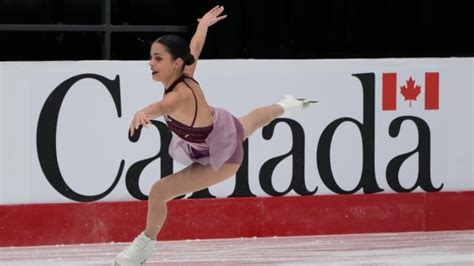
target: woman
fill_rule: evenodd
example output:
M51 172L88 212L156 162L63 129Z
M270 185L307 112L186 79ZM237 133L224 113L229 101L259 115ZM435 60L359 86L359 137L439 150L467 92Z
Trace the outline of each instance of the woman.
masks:
M167 35L159 38L152 45L150 51L150 66L153 80L162 82L165 89L163 100L150 105L136 113L130 127L130 132L132 136L139 126L148 126L152 118L163 116L173 134L169 149L170 154L176 161L188 165L185 169L166 177L153 184L149 193L147 221L145 230L124 250L115 259L116 265L139 265L144 263L152 253L157 236L166 218L167 212L167 202L177 196L203 189L220 182L234 175L239 168L243 158L243 149L242 142L257 129L266 125L276 118L289 115L308 106L310 102L303 99L297 99L292 96L285 96L276 104L258 108L238 119L225 110L209 106L198 82L193 79L197 61L202 50L207 33L208 27L225 18L223 6L216 6L204 15L200 20L196 31L189 45L182 38L172 35Z

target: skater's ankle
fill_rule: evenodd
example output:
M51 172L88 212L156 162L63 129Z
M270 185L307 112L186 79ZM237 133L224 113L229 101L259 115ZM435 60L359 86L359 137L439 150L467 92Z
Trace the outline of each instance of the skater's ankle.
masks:
M273 117L277 118L278 117L282 116L284 114L285 110L281 105L277 104L273 104L272 106L274 111L272 113Z
M145 231L143 233L145 237L146 237L151 240L156 240L156 236L150 236L153 235Z

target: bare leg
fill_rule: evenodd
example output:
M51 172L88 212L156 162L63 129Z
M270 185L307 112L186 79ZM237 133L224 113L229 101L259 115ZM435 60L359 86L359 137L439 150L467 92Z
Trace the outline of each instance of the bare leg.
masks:
M245 138L249 137L256 130L268 124L273 120L283 114L284 110L281 106L277 105L270 105L268 106L260 107L253 110L245 116L239 118L239 122L240 121L244 129L245 134Z
M148 204L147 224L145 231L145 235L154 240L162 227L167 215L167 202L177 196L203 189L220 182L235 174L235 173L241 165L235 164L225 164L215 173L210 166L204 166L197 164L192 164L181 171L166 177L158 181L152 186L149 197Z

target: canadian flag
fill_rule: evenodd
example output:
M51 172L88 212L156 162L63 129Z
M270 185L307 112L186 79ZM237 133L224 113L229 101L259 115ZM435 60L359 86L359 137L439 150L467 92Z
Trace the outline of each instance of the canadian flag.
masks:
M384 111L397 110L397 73L383 73L382 82L382 110ZM439 72L426 72L424 86L425 84L424 96L425 110L439 110ZM421 86L417 85L415 80L410 76L404 85L400 87L399 93L403 96L405 101L409 101L409 105L411 108L412 101L416 101L418 96L421 92Z

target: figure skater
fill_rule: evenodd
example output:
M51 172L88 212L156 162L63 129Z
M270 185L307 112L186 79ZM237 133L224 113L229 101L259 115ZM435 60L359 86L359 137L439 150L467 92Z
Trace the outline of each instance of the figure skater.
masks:
M173 135L169 148L170 155L178 162L188 166L180 171L155 182L152 186L149 193L146 227L129 246L116 256L114 265L142 265L152 254L155 244L157 235L165 221L167 214L167 202L178 196L207 188L234 175L239 168L243 159L243 141L255 131L279 117L287 117L307 107L310 101L287 95L274 104L254 109L246 115L238 119L226 110L213 107L209 105L199 84L193 77L198 59L203 48L208 28L226 17L223 6L216 6L206 13L199 21L196 31L189 44L182 38L175 35L166 35L159 38L152 44L150 51L150 67L152 79L161 82L165 87L163 99L146 107L135 114L130 126L130 136L141 126L148 127L152 118L163 116Z

